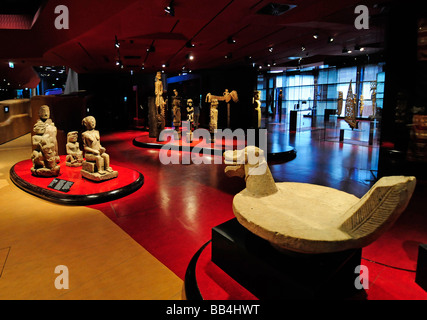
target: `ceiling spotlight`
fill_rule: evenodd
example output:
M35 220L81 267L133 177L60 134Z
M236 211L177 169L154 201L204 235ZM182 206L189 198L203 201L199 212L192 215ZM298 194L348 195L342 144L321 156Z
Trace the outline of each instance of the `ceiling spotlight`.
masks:
M358 51L365 51L365 48L363 47L358 46L360 45L356 45L354 49Z
M169 63L164 63L163 65L162 63L162 68L164 68L169 67Z
M269 52L273 52L274 48L273 47L269 47L268 50Z
M233 37L229 36L231 37L228 37L227 42L230 44L235 44L236 42L236 41Z
M120 44L118 40L117 36L115 36L115 46L117 49L120 48Z
M319 37L317 33L315 34L313 34L313 38L315 39L319 39L317 38Z
M174 1L172 0L168 6L164 8L165 13L171 15L169 16L173 16L175 15L174 6Z
M194 60L194 56L191 54L187 54L186 57L187 60Z
M225 59L231 59L232 57L232 53L228 53L230 54L225 55Z
M155 47L151 45L148 49L147 47L147 52L155 52Z
M332 43L334 41L334 37L329 37L328 39L328 43Z
M188 48L192 48L195 47L195 44L190 41L189 40L186 44L187 49Z
M14 63L13 62L9 62L9 68L13 68L12 69L14 68Z
M348 53L348 54L352 52L352 51L346 48L343 48L342 53Z
M302 51L305 51L306 49L307 48L303 45L301 48Z

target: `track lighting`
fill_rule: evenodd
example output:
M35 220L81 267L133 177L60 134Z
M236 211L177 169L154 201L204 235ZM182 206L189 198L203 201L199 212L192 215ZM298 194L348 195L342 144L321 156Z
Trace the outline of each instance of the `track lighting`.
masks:
M273 47L269 47L268 50L269 52L273 52L274 48Z
M120 48L120 42L118 40L117 36L115 36L115 46L117 49Z
M358 46L360 45L356 45L354 49L358 51L363 51L366 49L363 47Z
M186 57L187 60L194 60L194 56L191 54L187 54Z
M189 40L186 44L187 49L188 48L192 48L195 47L195 44L190 41Z
M342 53L351 53L352 51L346 48L343 48Z
M303 45L302 44L301 51L305 51L306 49L307 48Z
M317 33L315 34L313 34L313 38L315 39L319 39L317 38L319 37Z
M329 37L328 39L328 43L332 43L334 41L334 37Z
M225 55L225 59L231 59L232 57L232 53L228 53L230 54Z
M230 44L235 44L236 42L236 41L233 37L229 36L231 37L228 37L227 42Z
M174 16L175 15L174 6L174 1L172 0L168 6L164 8L164 11L171 16Z

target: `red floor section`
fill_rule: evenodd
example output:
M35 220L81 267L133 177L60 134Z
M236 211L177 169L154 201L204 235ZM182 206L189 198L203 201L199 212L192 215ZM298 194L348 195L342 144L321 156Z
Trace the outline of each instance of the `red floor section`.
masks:
M192 257L203 244L210 240L212 228L234 217L232 210L232 198L245 187L243 179L226 177L224 173L225 166L221 164L162 165L159 160L159 150L134 147L132 142L135 137L141 136L141 131L128 131L103 136L103 143L111 157L113 164L140 171L145 177L144 186L136 192L124 198L108 203L91 206L102 211L140 244L181 278L183 279L188 264ZM367 192L375 180L378 158L378 148L324 140L323 130L312 130L290 133L286 132L286 124L276 126L269 136L269 143L285 143L297 149L297 159L283 164L272 164L270 168L276 181L290 181L312 183L332 187L361 197ZM427 299L427 293L414 282L416 262L419 243L427 243L427 217L425 206L426 189L420 184L408 208L391 230L374 243L363 250L362 257L382 264L362 260L362 263L368 266L370 271L370 287L367 291L368 300L391 299ZM210 261L210 245L200 257L197 273L201 288L207 299L255 299L252 295L238 285ZM409 269L409 271L394 269L394 267Z

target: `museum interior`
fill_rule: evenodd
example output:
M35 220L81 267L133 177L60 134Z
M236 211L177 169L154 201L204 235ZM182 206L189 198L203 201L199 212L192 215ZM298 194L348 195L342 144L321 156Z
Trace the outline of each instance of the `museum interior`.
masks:
M427 300L427 76L427 12L417 3L407 6L398 1L310 0L155 0L6 0L0 6L0 300L120 300L259 301L297 299L332 300Z

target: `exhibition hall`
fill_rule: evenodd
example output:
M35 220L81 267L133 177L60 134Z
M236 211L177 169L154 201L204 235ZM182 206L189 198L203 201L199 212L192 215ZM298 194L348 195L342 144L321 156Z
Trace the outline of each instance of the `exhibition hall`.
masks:
M231 309L212 304L210 315L256 314L266 301L289 300L334 301L427 300L427 69L427 13L420 3L407 6L398 1L368 0L362 3L354 0L152 0L7 0L0 3L0 300L143 300L174 301L161 306L160 315L184 315L196 317L209 312L196 303L246 301Z

